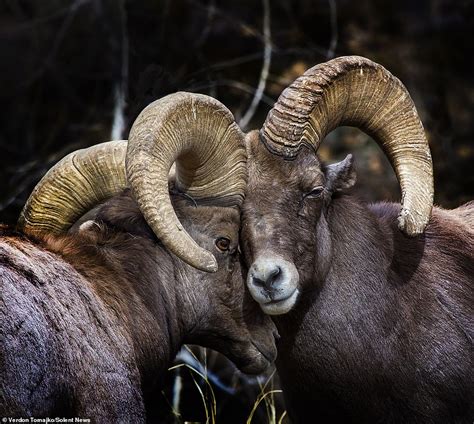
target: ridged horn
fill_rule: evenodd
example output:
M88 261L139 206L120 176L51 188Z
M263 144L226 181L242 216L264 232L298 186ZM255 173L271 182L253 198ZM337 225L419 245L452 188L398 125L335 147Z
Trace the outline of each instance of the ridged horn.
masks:
M152 103L143 110L134 123L130 132L126 162L128 180L133 193L146 220L157 236L169 250L189 264L201 270L212 272L217 271L217 264L213 255L198 245L189 235L178 220L170 201L168 185L168 174L172 165L176 160L176 183L179 189L193 198L212 201L212 199L231 205L240 205L243 201L246 184L246 154L244 144L244 135L236 123L231 112L217 100L205 95L181 92L169 95Z
M304 145L316 151L326 135L338 126L346 125L358 127L374 138L384 151L396 173L401 187L402 197L402 208L399 218L399 228L408 235L413 236L423 232L429 220L433 203L433 171L430 151L423 127L411 97L402 83L382 66L357 55L337 58L309 69L285 89L268 115L261 131L261 139L270 151L287 159L294 159Z
M85 213L101 202L121 192L127 185L125 167L127 141L111 141L70 153L49 170L36 186L27 201L20 215L17 226L25 233L40 233L45 232L60 234L65 232Z

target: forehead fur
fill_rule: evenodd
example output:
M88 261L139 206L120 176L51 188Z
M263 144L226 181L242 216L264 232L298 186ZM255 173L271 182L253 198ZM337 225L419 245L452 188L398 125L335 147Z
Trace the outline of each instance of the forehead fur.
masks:
M279 156L271 154L260 139L258 131L251 131L246 138L246 145L248 158L249 188L250 192L253 186L265 181L270 187L274 185L291 187L293 186L298 189L303 189L324 181L324 175L321 162L315 153L304 147L300 153L294 160L286 160Z
M230 238L235 237L238 231L240 222L240 209L236 207L202 206L195 207L189 204L187 204L175 209L179 219L189 227L201 232L205 233L212 237L216 236L226 236Z

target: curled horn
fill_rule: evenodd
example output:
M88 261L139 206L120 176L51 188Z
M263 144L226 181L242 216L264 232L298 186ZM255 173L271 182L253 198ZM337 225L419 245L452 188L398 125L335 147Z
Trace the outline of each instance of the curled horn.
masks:
M52 167L37 185L28 199L20 215L17 227L26 233L36 233L47 232L55 234L60 234L65 232L85 213L101 202L121 192L127 185L125 170L126 141L112 141L75 151L65 157Z
M401 187L402 197L402 208L399 218L399 228L408 235L413 236L423 232L429 220L433 203L433 173L431 156L424 130L411 97L402 83L382 66L362 57L348 56L334 59L308 70L283 91L274 107L269 113L261 132L261 139L272 153L288 159L294 159L304 145L316 151L326 135L338 126L346 125L358 127L374 138L384 151L396 173Z
M179 257L196 268L210 272L217 271L217 264L213 255L198 245L186 232L176 216L169 197L168 177L171 166L176 162L175 178L178 189L201 202L229 206L240 206L244 197L246 185L246 154L244 144L244 136L230 111L218 101L205 95L186 93L175 93L154 102L144 109L133 124L128 143L124 141L113 141L74 152L57 163L37 185L27 202L20 216L18 227L26 232L33 233L37 232L64 233L86 212L99 203L120 192L129 185L147 222L165 246Z
M170 95L154 102L144 109L135 121L130 132L126 162L127 174L132 191L146 220L157 236L169 250L189 264L199 269L210 272L217 271L217 264L213 255L198 245L185 230L179 221L171 204L168 186L168 175L171 167L176 161L176 184L178 189L196 199L230 205L240 205L243 201L246 185L246 154L244 144L244 136L230 111L217 100L204 95L180 92Z

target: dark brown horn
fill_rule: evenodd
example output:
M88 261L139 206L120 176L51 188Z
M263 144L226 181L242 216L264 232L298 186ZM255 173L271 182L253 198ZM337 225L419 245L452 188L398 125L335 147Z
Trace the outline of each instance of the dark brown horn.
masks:
M271 152L289 159L295 158L302 147L306 146L316 151L326 135L338 126L347 125L358 127L374 138L382 148L392 164L400 183L402 195L402 208L399 218L399 228L408 235L413 236L423 232L430 218L433 201L433 173L431 155L422 125L411 97L402 83L382 66L362 57L354 56L338 58L316 66L308 70L283 91L274 107L269 113L261 132L261 138Z

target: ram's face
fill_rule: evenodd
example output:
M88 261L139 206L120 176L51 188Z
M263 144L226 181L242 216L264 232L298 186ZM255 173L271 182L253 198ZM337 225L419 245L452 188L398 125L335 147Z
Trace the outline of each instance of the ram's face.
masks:
M194 239L204 248L213 253L217 261L218 269L217 273L206 273L192 268L182 263L184 274L190 283L184 296L188 310L192 311L192 322L188 323L191 329L184 342L198 344L215 349L226 355L243 371L249 373L262 373L276 357L275 337L276 331L274 325L253 300L246 287L245 280L246 271L242 265L239 244L240 213L239 208L202 206L197 207L187 206L180 219Z
M246 196L243 209L242 246L249 269L247 281L251 294L267 314L278 314L287 312L294 306L301 291L301 275L311 274L313 258L317 240L316 229L326 200L325 177L318 158L307 150L292 161L286 161L269 153L265 147L258 141L258 135L254 134L249 143L249 158L248 162L249 178Z

